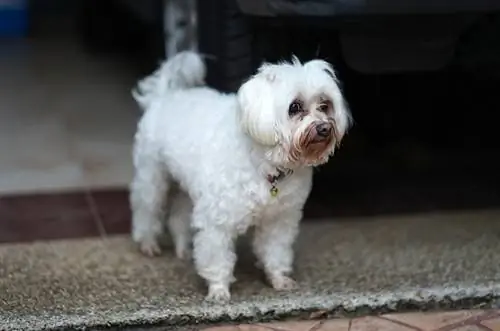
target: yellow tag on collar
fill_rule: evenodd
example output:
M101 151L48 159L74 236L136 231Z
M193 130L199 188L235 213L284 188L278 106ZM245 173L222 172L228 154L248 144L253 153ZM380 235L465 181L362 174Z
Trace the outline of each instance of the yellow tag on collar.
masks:
M276 197L278 195L279 191L277 187L273 187L270 189L270 193L272 197Z

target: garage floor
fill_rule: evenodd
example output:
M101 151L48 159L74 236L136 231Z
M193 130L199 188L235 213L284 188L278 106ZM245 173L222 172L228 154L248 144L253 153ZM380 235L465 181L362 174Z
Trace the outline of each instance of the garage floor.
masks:
M130 180L132 172L130 152L136 121L140 113L130 95L130 91L135 81L131 69L117 59L87 53L74 35L68 34L57 34L46 36L42 35L26 40L1 41L0 48L0 154L0 194L8 194L61 191L95 187L125 186Z

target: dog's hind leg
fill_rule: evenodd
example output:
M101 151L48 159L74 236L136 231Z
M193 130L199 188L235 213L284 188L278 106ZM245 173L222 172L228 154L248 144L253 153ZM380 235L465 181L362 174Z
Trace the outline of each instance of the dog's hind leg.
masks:
M168 227L174 242L176 255L180 259L189 259L191 256L191 219L193 206L190 197L183 191L179 187L173 188L170 196L171 200L170 212L168 219Z
M151 256L160 255L161 249L158 240L159 235L163 232L163 221L165 214L166 199L170 185L170 177L163 164L145 153L140 153L140 148L135 150L139 152L134 154L135 175L132 183L130 187L130 200L132 211L132 236L134 241L139 244L139 249L146 255Z

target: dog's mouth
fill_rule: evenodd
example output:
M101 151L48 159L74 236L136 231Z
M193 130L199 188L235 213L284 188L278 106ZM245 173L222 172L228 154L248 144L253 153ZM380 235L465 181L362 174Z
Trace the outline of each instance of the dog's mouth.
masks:
M323 138L324 137L320 137L316 135L308 142L307 146L308 145L320 144L324 144L327 139Z
M312 123L298 139L296 147L291 153L293 158L298 161L308 164L320 164L325 162L333 151L332 144L338 145L339 137L336 129L335 122L332 120L327 122L318 122Z
M330 120L325 122L313 123L307 128L302 140L301 144L307 149L311 148L313 145L317 145L328 146L332 143L336 143L340 140L339 136L334 120Z

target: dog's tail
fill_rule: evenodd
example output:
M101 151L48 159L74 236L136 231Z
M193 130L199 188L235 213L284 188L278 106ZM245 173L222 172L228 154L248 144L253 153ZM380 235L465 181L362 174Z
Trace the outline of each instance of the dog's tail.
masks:
M177 54L170 59L163 62L158 69L149 76L139 81L137 85L132 92L134 98L143 110L147 110L152 100L164 94L170 90L185 89L203 85L206 73L206 67L202 58L199 54L191 51L184 51Z

